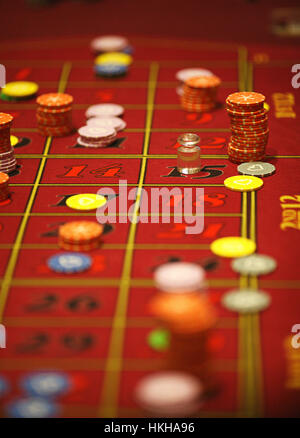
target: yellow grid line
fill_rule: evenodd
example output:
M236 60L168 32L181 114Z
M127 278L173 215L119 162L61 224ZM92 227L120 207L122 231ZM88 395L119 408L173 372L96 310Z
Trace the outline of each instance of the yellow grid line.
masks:
M236 43L221 43L206 41L189 39L185 40L179 40L175 38L139 37L133 37L130 42L135 46L158 48L168 48L173 47L177 49L186 49L193 50L206 49L219 51L221 49L235 52L237 47ZM79 37L70 39L66 38L62 39L58 38L43 40L27 40L19 42L17 46L15 42L5 42L0 45L0 49L5 51L9 48L24 50L26 47L30 49L35 48L47 48L52 47L62 48L60 47L69 48L75 48L82 47L86 48L90 42L90 38ZM23 66L26 61L24 59ZM150 65L150 61L146 62Z
M2 358L0 364L0 370L23 370L21 371L28 370L32 372L33 370L46 369L74 370L89 371L105 371L105 361L101 357L100 359L90 358L87 360L83 358L28 358L16 359ZM161 369L163 363L161 359L145 359L136 358L132 359L124 359L124 370L129 371L155 371ZM217 372L235 372L234 360L224 359L215 362L211 367ZM111 371L113 372L116 363L112 363L112 367ZM97 406L95 406L95 417L97 417ZM108 410L115 409L112 405Z
M132 154L126 154L122 155L116 154L81 154L83 155L77 154L50 154L46 155L42 154L17 154L15 158L30 159L35 158L39 159L45 157L51 159L55 158L56 159L92 159L99 158L103 159L107 158L120 159L129 159L127 158L136 159L148 158L151 159L174 159L178 156L176 154L164 155L154 155ZM222 158L226 159L228 157L225 155L220 155L214 154L216 155L205 155L205 157L216 158Z
M248 416L249 414L248 400L251 389L248 384L249 367L248 344L248 331L246 317L240 314L238 316L238 395L238 406L242 416ZM239 90L240 91L245 91L247 86L247 50L245 47L241 46L238 51ZM248 232L248 221L247 202L248 200L246 192L241 192L241 199L242 217L241 222L241 237L247 238ZM247 287L248 279L246 275L240 275L239 280L239 285L240 289Z
M69 317L61 316L57 316L43 317L31 314L30 316L20 317L11 316L5 317L3 321L6 327L49 327L101 327L99 328L107 327L111 328L113 317L83 316L67 316ZM149 317L131 317L127 319L127 327L136 328L152 328L156 322L155 318ZM232 317L224 317L219 319L216 329L231 329L236 327L236 318ZM19 360L19 358L11 358L14 359Z
M11 283L15 287L29 286L36 287L45 286L54 288L59 286L68 287L79 287L84 286L95 287L104 286L113 288L119 286L119 277L111 278L105 278L103 277L99 278L99 275L95 274L95 277L83 278L76 278L76 280L69 278L44 278L40 277L30 278L14 278ZM300 281L294 280L296 281L282 280L279 282L276 280L261 280L260 284L262 288L271 288L280 292L287 289L292 290L297 294L300 290ZM232 278L216 278L208 281L208 286L214 288L219 288L221 289L231 287L239 287L239 280ZM139 278L137 277L130 280L132 287L153 288L154 285L152 280L148 278ZM136 251L142 248L135 248ZM191 250L195 250L195 248L190 248ZM54 247L47 249L55 249ZM145 248L149 250L153 248ZM0 277L0 285L2 280ZM34 246L33 249L37 249ZM183 249L179 247L179 250ZM173 249L178 249L177 247Z
M196 132L230 132L230 129L226 127L227 128L191 128L190 126L189 131ZM171 128L151 128L151 132L185 132L185 130L180 128L175 128L169 127ZM17 128L12 128L13 133L14 132L38 132L37 128L21 127ZM127 128L121 132L126 133L143 133L145 132L145 128Z
M127 307L130 288L130 280L134 250L133 245L135 240L137 224L137 216L140 206L142 193L142 189L146 172L147 157L143 157L141 165L140 174L135 206L133 214L133 219L130 227L128 241L120 283L120 287L114 320L113 324L108 357L106 364L106 369L103 386L102 403L99 409L100 417L115 417L117 413L117 403L119 386L120 382L123 357L122 356L125 331L125 324L127 312ZM151 127L153 117L155 93L159 66L156 62L150 65L147 101L146 129L144 140L143 153L146 154L149 148Z
M56 183L42 183L38 185L41 187L79 187L77 186L84 187L92 187L107 186L107 183L97 183L66 183L62 184ZM201 183L193 184L159 184L149 183L142 186L147 187L203 187L201 186L208 187L223 187L225 184L199 184ZM32 186L35 184L27 183L16 183L14 184L10 184L10 187L25 187ZM125 184L114 183L110 183L109 186L112 187L124 187ZM135 183L127 183L126 185L129 187L135 187L138 185Z
M148 81L132 81L126 82L104 81L101 82L97 81L68 81L68 89L73 88L135 88L145 88L147 91L148 85ZM158 81L156 87L157 89L162 88L169 88L174 90L179 83L175 81ZM237 84L237 81L223 81L220 86L222 88L235 88ZM56 87L56 81L39 81L39 86L44 87Z
M260 345L259 320L259 314L252 315L239 315L238 325L239 329L239 397L241 409L245 416L250 417L262 416L263 402L262 393L263 389L262 376L261 350ZM241 225L241 234L244 238L248 236L248 227L246 222L248 213L248 200L250 203L249 231L249 238L256 243L256 192L252 191L250 194L242 193L242 205L243 217ZM245 60L246 66L240 66L240 71L246 74L246 81L243 90L252 91L253 87L253 65ZM257 278L255 277L240 276L240 288L247 287L257 288ZM240 85L242 86L242 80Z
M46 162L46 156L41 161L33 188L26 207L25 213L21 222L16 238L7 266L4 276L1 288L0 303L0 323L3 318L5 307L9 292L11 283L18 258L20 247L30 215L31 210L38 190L38 184L41 179ZM67 81L71 68L71 64L68 62L63 65L58 90L63 91ZM52 137L47 137L43 153L48 154L52 140Z
M63 212L42 212L40 213L29 213L29 216L36 217L47 217L68 216L66 217L86 216L95 217L95 212L73 212L67 213ZM239 213L201 213L197 214L189 213L184 213L186 217L239 217L242 215ZM183 215L180 213L174 213L170 212L170 214L166 213L158 212L142 213L138 212L137 215L139 217L147 217L151 219L153 217L180 217ZM17 217L26 215L26 212L20 212L16 213L0 213L0 217ZM127 212L113 214L117 217L130 216ZM109 212L105 212L103 216L109 216Z

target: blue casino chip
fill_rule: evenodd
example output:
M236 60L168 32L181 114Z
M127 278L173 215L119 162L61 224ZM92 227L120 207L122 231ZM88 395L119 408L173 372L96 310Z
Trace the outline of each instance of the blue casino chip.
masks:
M66 374L57 372L38 372L30 375L24 378L21 384L23 388L29 395L34 397L53 398L59 396L68 392L71 386L71 382L69 378Z
M126 74L128 70L128 66L122 64L112 63L114 64L109 63L105 63L107 64L95 65L95 73L98 75L108 77L115 77L122 76Z
M15 418L50 418L56 416L58 412L58 406L54 403L46 399L41 398L37 397L31 397L29 398L22 398L15 401L9 404L6 409L10 417Z
M9 385L6 379L2 376L0 376L0 398L5 395L8 391L9 389Z
M66 252L50 257L47 262L49 268L54 271L61 273L70 274L77 273L85 271L91 267L92 261L91 257L85 254L72 252Z
M128 54L132 54L133 52L133 48L132 46L128 46L126 47L121 51L124 53Z

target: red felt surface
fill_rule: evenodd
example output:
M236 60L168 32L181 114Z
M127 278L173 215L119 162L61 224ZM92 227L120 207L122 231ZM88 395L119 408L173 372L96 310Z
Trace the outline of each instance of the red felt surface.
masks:
M135 51L134 62L127 77L114 81L97 80L92 73L93 59L88 49L89 37L44 40L15 45L10 43L1 49L1 60L7 67L9 81L14 80L26 66L26 79L40 82L40 92L56 91L64 62L69 60L73 63L65 90L74 96L74 123L78 127L85 123L84 112L89 105L102 102L114 102L124 104L127 130L117 135L121 141L118 147L95 150L76 147L76 134L52 141L38 187L32 199L33 188L42 162L45 141L35 130L35 107L34 100L19 104L0 102L0 110L15 114L13 131L22 141L16 148L19 166L18 174L11 177L12 202L0 206L0 277L4 278L13 248L17 256L3 313L3 322L7 328L7 349L0 349L0 373L10 381L12 390L1 402L1 415L5 416L5 406L22 392L19 386L20 378L30 371L44 369L58 369L70 373L73 383L72 393L59 400L62 417L92 417L108 411L119 417L142 415L134 401L132 389L142 375L161 368L165 354L152 350L147 343L147 336L156 325L148 311L147 303L155 291L151 281L154 268L174 257L203 264L213 256L208 247L215 238L241 234L241 194L224 189L223 182L226 177L236 174L236 167L226 159L226 146L230 135L228 118L222 106L210 114L187 114L179 107L174 74L178 69L188 66L201 66L211 69L223 79L218 99L223 103L227 94L238 89L239 75L237 45L221 46L199 41L171 40L131 38ZM273 46L249 46L248 60L254 62L254 89L265 94L270 107L269 117L270 137L268 148L268 160L276 165L276 174L264 180L264 187L257 193L255 222L258 251L273 256L279 264L275 272L259 279L258 286L271 294L272 306L252 322L246 333L247 345L258 356L239 351L239 344L245 335L242 331L238 316L222 307L220 301L225 291L239 285L239 277L231 269L229 259L217 259L217 268L207 273L209 282L207 293L217 310L219 317L218 327L213 331L210 343L215 378L219 385L218 393L204 403L200 416L254 416L250 406L253 401L262 408L257 415L270 416L298 416L300 399L299 370L299 350L288 349L291 327L299 322L299 226L282 230L282 195L298 195L300 133L297 119L275 117L274 92L292 93L296 99L293 108L298 117L299 109L298 91L291 88L290 65L298 53L290 47L285 52ZM159 67L154 104L146 170L143 182L148 192L156 185L191 185L205 188L205 228L201 235L186 235L184 226L164 223L137 225L130 277L131 283L127 300L123 301L121 322L115 319L121 291L120 284L131 224L114 224L103 237L103 248L92 252L93 266L89 272L69 277L50 272L46 263L49 256L57 253L57 226L75 217L62 201L68 195L79 193L96 193L100 187L113 187L118 194L118 183L121 178L134 188L139 182L147 115L148 77L152 63L157 62ZM209 178L209 170L190 177L174 176L177 135L190 129L201 135L202 166L218 166L219 176ZM109 405L103 388L114 390L113 406ZM267 63L255 63L257 53L268 54ZM24 226L19 247L14 244L21 222ZM46 342L34 347L35 336L46 335ZM95 219L94 214L76 213L76 219ZM121 342L121 349L116 350L111 337L113 332ZM253 379L255 390L243 385L247 379ZM78 176L68 176L75 166L81 169ZM250 368L258 360L262 368ZM71 336L73 348L64 341ZM98 304L91 309L88 305L92 300ZM87 347L83 341L87 336L91 342ZM75 308L69 305L75 300L78 304ZM27 207L28 221L23 221ZM53 304L46 303L50 295ZM249 212L248 222L254 221ZM115 371L109 369L115 363Z

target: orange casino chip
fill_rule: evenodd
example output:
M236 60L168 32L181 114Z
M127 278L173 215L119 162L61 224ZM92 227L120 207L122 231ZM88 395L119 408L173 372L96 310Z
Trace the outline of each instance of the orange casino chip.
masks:
M2 202L6 200L10 196L9 185L9 177L6 173L2 172L0 172L0 202Z
M150 307L150 312L155 316L163 323L170 327L173 331L177 331L181 333L207 330L207 329L212 327L216 321L216 316L210 304L205 296L197 293L181 294L176 291L176 294L168 293L160 293L153 298L149 305Z
M216 76L214 75L212 76L197 76L187 79L185 83L188 86L192 88L212 88L217 87L221 84L221 80Z
M52 109L61 109L63 108L71 105L73 101L73 97L71 95L64 93L48 93L42 95L38 97L36 101L40 106Z
M2 187L7 185L9 181L9 177L6 173L0 172L0 186Z
M4 113L0 113L0 125L1 127L5 127L10 124L13 120L13 116L9 115L11 114Z
M70 243L59 238L58 242L58 246L63 249L67 251L86 252L99 248L100 243L100 239L98 239L92 242L86 243Z
M239 107L246 107L258 105L264 106L263 105L265 101L265 97L263 94L255 92L238 92L230 94L227 98L227 102L232 105Z
M100 238L103 232L103 225L95 222L89 221L74 221L66 223L59 228L59 238L66 241L76 243L82 243L91 241L96 240Z

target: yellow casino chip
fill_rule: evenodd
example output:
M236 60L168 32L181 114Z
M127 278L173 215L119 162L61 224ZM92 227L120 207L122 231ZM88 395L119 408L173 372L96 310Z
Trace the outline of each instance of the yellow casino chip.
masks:
M10 138L11 146L14 146L18 144L20 140L19 139L19 138L13 135L11 135Z
M210 247L211 251L215 254L222 257L233 258L247 256L253 253L256 249L256 244L251 240L246 238L234 236L235 237L226 237L218 239L213 241Z
M69 197L66 201L67 206L75 210L93 210L101 207L107 203L106 199L104 196L95 194L80 194Z
M229 189L235 191L253 191L258 189L263 186L263 180L260 178L254 176L242 175L238 176L233 176L226 179L225 178L224 185Z
M128 66L132 63L132 57L129 55L124 53L116 52L111 52L103 54L102 54L96 57L95 62L95 64L99 65L106 64L120 64Z
M38 90L38 84L34 82L24 81L17 81L15 82L10 82L5 85L2 89L2 93L9 97L22 98L28 97L36 94Z

